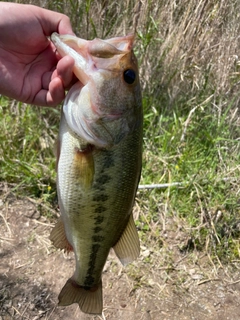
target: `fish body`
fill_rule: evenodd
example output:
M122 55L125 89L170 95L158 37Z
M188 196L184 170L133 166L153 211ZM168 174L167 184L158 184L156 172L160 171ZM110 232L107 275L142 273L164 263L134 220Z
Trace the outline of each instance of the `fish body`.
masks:
M51 37L60 55L72 55L75 61L74 72L79 80L69 91L64 103L61 118L58 142L57 177L57 186L61 218L51 233L50 238L56 247L69 251L74 250L76 265L74 274L66 283L59 296L59 305L67 305L77 302L82 312L97 314L102 313L102 287L101 274L111 247L124 265L134 260L139 254L139 241L132 215L132 209L141 171L142 145L142 115L141 94L139 82L137 62L132 50L133 36L129 36L104 40L97 39L88 41L72 36L60 36L55 33Z

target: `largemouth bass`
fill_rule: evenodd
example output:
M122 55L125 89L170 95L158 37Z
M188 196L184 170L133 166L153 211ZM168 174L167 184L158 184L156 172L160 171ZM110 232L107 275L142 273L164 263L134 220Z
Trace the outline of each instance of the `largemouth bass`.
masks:
M61 56L70 55L75 59L74 72L79 81L69 90L64 103L61 118L58 142L57 177L57 187L61 217L51 233L50 238L56 247L68 251L74 250L76 266L74 274L66 283L59 295L59 305L64 306L77 302L84 313L101 314L103 306L101 274L109 252L112 247L123 265L131 262L138 257L140 249L137 231L133 220L132 209L141 172L142 146L142 106L137 61L132 50L134 37L132 35L104 40L96 39L89 41L68 35L59 35L55 33L50 37Z

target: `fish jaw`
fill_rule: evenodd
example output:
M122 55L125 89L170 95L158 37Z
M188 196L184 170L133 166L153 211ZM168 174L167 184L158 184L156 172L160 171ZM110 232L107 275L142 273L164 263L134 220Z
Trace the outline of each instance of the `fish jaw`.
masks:
M108 148L117 144L139 125L139 115L141 111L141 93L138 75L138 68L136 59L132 51L134 37L133 35L105 40L96 39L89 41L68 35L59 35L54 33L51 38L58 51L61 56L68 55L72 56L75 62L73 70L80 82L71 88L66 98L63 109L69 127L80 137L84 139L89 143L101 148ZM124 71L131 70L135 78L132 84L126 83L124 77Z
M58 52L62 57L68 55L72 57L74 59L75 63L73 71L76 76L80 81L81 83L85 84L87 83L89 79L87 75L88 74L82 71L87 69L89 65L89 60L88 62L84 56L85 55L81 55L74 49L78 48L78 50L82 48L82 52L84 53L84 48L87 44L87 40L81 39L79 37L75 46L73 41L76 37L69 35L62 36L58 35L56 32L51 35L51 39L57 49ZM72 47L68 45L68 43L72 44ZM65 39L65 41L62 40Z

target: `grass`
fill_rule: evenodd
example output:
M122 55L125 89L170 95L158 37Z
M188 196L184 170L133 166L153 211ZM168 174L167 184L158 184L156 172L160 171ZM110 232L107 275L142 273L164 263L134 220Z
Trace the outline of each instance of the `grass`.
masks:
M58 126L59 111L52 109L36 109L31 106L25 105L14 101L12 102L4 97L0 97L1 123L2 129L0 133L1 145L0 159L1 163L1 180L14 184L14 190L17 194L26 195L34 197L48 198L48 194L50 198L50 191L55 193L55 163L53 147ZM45 117L47 113L47 121Z
M170 0L159 2L148 0L138 2L90 1L83 2L69 1L48 1L46 6L51 9L66 13L70 16L74 29L79 36L89 39L96 37L104 38L136 31L136 44L135 51L139 61L143 93L144 121L144 142L143 167L141 184L155 184L181 182L181 186L150 190L139 190L136 205L140 211L137 224L142 241L147 245L157 244L159 248L164 245L164 233L169 223L182 226L190 242L179 246L181 250L206 250L213 261L229 262L240 258L239 246L240 220L239 184L240 178L239 141L240 137L239 104L240 62L239 58L240 6L237 0L230 2L212 0L208 1L185 0L178 2ZM25 195L39 199L45 203L53 204L56 199L54 145L54 141L57 133L60 114L58 109L39 108L25 105L1 96L0 101L0 164L1 168L0 180L13 184L14 191L19 195ZM40 6L44 1L31 1Z

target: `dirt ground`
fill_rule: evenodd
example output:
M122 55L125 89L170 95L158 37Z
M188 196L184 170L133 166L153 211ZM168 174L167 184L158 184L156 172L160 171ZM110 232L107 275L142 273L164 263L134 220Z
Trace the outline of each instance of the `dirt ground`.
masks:
M161 248L154 247L150 248L142 243L140 259L123 269L112 251L103 272L104 309L102 316L91 316L83 314L76 305L65 307L57 307L58 294L68 278L72 275L74 267L74 257L55 250L48 239L52 226L47 218L40 214L39 205L31 199L18 199L2 184L0 196L0 320L19 319L28 319L32 320L43 319L49 320L66 319L71 320L75 319L148 320L178 320L191 319L197 320L206 319L231 320L240 319L240 292L239 261L232 265L219 267L212 265L207 255L202 252L181 253L179 249L179 242L187 241L186 235L169 223L169 231L165 239L165 245ZM170 264L169 256L172 260Z

